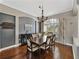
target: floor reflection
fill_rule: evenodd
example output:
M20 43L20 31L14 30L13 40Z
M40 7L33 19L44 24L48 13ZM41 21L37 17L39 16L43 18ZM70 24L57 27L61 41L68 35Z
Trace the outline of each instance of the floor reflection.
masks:
M46 51L41 49L40 51L38 50L32 53L29 52L27 55L27 59L60 59L60 53L58 47L55 47L55 51L54 48L46 50Z

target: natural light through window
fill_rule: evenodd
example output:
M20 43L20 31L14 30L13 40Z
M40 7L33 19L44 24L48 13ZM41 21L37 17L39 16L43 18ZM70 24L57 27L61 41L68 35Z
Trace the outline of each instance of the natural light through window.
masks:
M44 22L44 32L50 32L57 33L59 28L59 20L57 19L50 19Z

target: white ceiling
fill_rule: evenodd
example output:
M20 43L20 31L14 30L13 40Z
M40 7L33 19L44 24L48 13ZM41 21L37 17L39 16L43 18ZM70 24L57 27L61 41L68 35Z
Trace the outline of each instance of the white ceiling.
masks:
M47 16L60 13L65 12L71 10L72 10L73 6L73 1L75 0L1 0L3 1L3 5L4 4L11 7L22 11L37 17L37 16L41 16L41 10L39 9L39 5L43 4L42 3L43 1L44 11L45 9L44 14L46 16Z

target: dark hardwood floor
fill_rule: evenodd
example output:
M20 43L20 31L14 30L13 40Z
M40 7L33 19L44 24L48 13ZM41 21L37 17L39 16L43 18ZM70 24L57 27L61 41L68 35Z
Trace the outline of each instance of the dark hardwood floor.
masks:
M48 49L47 51L41 50L39 53L39 50L34 53L32 53L32 56L30 52L27 52L27 48L26 45L21 46L16 48L13 48L0 52L0 59L31 59L29 58L36 59L56 59L54 58L61 59L73 59L72 47L64 45L57 43L56 42L56 47L57 47L59 52L52 53L52 51ZM54 52L54 51L53 50L53 52ZM58 55L59 55L59 56L58 57Z

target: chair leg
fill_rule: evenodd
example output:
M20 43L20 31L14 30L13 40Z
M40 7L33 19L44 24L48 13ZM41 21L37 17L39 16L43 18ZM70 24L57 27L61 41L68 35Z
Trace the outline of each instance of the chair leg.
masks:
M26 53L26 58L29 59L31 59L30 51L28 49Z
M54 52L55 50L55 43L54 45Z
M41 53L41 50L39 48L39 59L41 59L41 55L40 57Z
M30 52L29 57L29 59L32 59L32 52Z
M50 50L52 50L52 46L51 45Z

